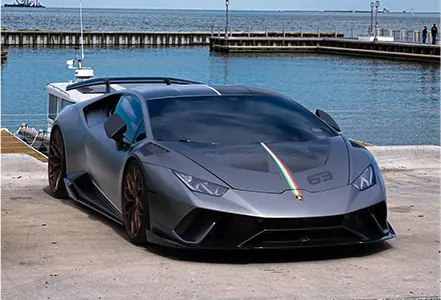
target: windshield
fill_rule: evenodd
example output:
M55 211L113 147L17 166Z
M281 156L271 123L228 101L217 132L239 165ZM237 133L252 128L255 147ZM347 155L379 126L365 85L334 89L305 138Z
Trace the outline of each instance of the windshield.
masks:
M184 97L148 100L148 107L153 135L156 140L171 141L181 141L205 143L234 144L245 144L263 142L296 142L313 140L337 135L309 111L290 99L274 96L253 96L212 96Z

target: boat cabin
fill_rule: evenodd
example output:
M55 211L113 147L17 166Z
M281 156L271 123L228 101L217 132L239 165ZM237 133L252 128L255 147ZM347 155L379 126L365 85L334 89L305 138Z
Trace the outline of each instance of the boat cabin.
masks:
M48 94L48 131L49 133L53 122L60 112L66 107L73 104L84 101L106 94L106 85L101 85L81 88L67 91L67 87L75 83L76 82L66 82L62 83L54 83L48 84L45 88ZM111 86L112 91L116 91L125 89L125 87L115 84Z

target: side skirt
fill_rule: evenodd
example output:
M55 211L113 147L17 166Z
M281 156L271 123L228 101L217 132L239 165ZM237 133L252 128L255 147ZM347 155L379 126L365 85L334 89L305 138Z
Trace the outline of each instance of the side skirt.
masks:
M121 214L98 188L95 186L87 172L77 172L79 173L69 174L64 180L69 196L74 200L96 211L115 222L123 226L122 218Z

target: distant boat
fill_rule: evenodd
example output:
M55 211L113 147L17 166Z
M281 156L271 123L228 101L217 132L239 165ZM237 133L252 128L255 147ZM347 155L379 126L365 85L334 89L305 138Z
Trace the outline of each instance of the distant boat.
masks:
M37 1L28 0L24 0L22 1L16 0L16 3L10 4L5 4L4 7L18 7L37 8L46 8L41 3L36 0Z

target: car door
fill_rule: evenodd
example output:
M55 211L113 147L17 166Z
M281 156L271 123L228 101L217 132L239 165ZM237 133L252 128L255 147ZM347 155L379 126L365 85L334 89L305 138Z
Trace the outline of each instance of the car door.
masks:
M145 128L143 120L143 110L141 102L136 96L129 94L123 94L119 100L112 114L117 114L123 118L127 126L127 130L124 134L124 143L119 144L107 137L104 127L104 122L97 124L91 128L86 147L87 151L86 156L88 161L89 173L94 181L105 195L114 205L121 212L120 194L121 182L123 168L132 148L136 143L145 138Z

